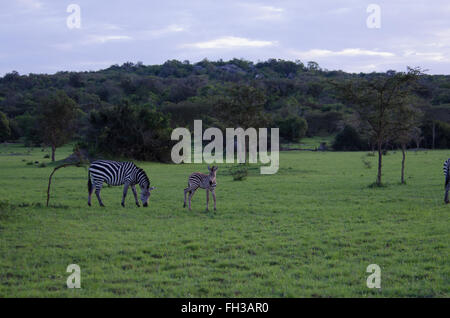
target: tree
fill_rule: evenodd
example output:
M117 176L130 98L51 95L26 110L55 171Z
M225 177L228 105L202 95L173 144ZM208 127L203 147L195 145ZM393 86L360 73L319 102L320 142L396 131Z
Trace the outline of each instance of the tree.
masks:
M37 116L34 116L27 112L22 115L16 116L15 119L21 134L24 138L24 144L27 146L40 146L43 142L42 137L39 131L37 122L38 120Z
M229 88L227 94L218 99L215 105L216 116L220 119L225 127L240 127L244 128L253 127L263 127L268 123L268 119L265 115L264 111L264 107L266 100L264 93L259 89L246 85L234 85L233 87Z
M424 138L422 132L421 128L417 127L414 127L410 133L412 141L415 143L417 151L419 149L420 145L420 144Z
M405 180L404 176L406 156L406 150L407 146L413 138L417 138L417 131L419 123L419 119L421 114L417 108L412 103L410 104L399 105L394 111L394 129L393 133L395 134L394 140L400 144L402 151L401 178L401 184L405 184Z
M297 116L289 115L285 118L279 118L275 120L275 124L279 129L280 136L286 140L292 142L299 142L305 135L308 128L307 122L304 118Z
M38 128L45 145L51 146L52 152L52 161L55 161L55 154L56 148L63 145L69 141L73 133L76 119L77 109L77 104L63 91L57 91L43 98L40 104L40 111L38 117Z
M92 111L90 115L90 130L88 134L87 141L96 153L117 157L133 158L140 160L155 160L167 163L170 159L170 151L172 144L170 137L170 117L158 111L150 110L149 108L130 105L127 101L123 101L121 104L103 109L99 111Z
M333 149L339 151L358 151L367 148L366 143L362 139L356 129L349 125L346 125L342 131L337 134L332 145Z
M10 137L11 131L9 122L7 116L2 112L0 112L0 142L4 142L5 141Z
M338 89L339 97L348 103L353 107L363 124L369 128L371 136L376 143L378 154L378 170L376 183L379 187L382 183L382 166L383 146L388 140L392 139L393 134L398 123L395 117L395 110L405 105L412 94L412 84L416 83L422 73L419 68L412 69L408 67L407 72L395 72L391 71L386 74L380 73L374 74L370 74L365 78L358 79L358 81L350 80L343 83L334 83Z
M318 63L313 61L309 61L307 64L307 69L310 71L319 71L320 69L320 68Z

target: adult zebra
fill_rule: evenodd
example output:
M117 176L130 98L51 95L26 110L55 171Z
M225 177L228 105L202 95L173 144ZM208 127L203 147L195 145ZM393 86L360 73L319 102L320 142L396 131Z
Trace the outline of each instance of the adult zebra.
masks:
M96 160L90 164L88 175L88 205L91 206L91 197L95 186L95 192L100 205L100 206L105 207L100 196L100 192L104 182L110 185L115 186L124 185L123 195L121 205L125 207L125 200L129 186L131 186L135 199L136 204L139 208L139 203L136 190L135 185L139 183L141 190L141 196L140 198L145 208L148 204L148 201L152 191L156 187L150 187L150 182L144 170L138 167L133 162L121 162L106 160Z
M444 170L445 180L445 194L444 199L445 203L449 203L449 199L450 183L450 158L444 162L443 172Z
M211 169L208 165L209 174L207 175L202 173L196 172L191 174L188 180L188 187L184 189L184 203L183 207L186 207L186 196L189 192L189 210L191 210L191 200L195 192L199 188L206 189L206 209L208 212L209 198L209 192L211 191L213 197L214 203L214 210L216 210L216 198L215 194L216 182L216 172L219 168L214 166Z

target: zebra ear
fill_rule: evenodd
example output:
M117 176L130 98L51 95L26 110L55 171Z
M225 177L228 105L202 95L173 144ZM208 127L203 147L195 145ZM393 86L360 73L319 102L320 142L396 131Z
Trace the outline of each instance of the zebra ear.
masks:
M218 166L215 166L214 169L214 171L217 171L218 170Z
M208 166L208 170L211 171L211 169L209 165Z

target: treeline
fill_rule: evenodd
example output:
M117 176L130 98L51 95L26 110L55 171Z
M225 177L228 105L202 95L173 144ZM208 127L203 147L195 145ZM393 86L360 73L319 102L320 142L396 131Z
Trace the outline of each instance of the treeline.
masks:
M161 65L146 66L141 63L127 63L96 72L59 72L53 75L39 74L21 75L16 72L11 72L0 78L0 141L22 141L30 145L49 145L55 148L70 140L75 140L90 148L92 152L149 160L167 160L171 128L182 126L190 127L195 119L202 119L204 127L279 127L282 139L287 142L297 142L304 136L338 135L334 144L336 150L359 150L372 147L371 141L367 137L351 104L340 97L334 83L348 81L368 80L373 76L390 76L393 72L365 74L351 74L340 71L322 70L316 62L306 63L271 59L267 61L256 63L240 59L212 61L204 60L194 64L184 61L171 60ZM450 148L450 76L423 75L414 89L415 102L422 111L417 139L411 138L408 146L431 148ZM396 145L396 140L386 141L386 147Z

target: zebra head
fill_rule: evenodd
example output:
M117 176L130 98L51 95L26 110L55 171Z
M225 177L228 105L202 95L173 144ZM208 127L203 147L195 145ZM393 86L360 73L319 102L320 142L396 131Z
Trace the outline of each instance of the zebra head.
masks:
M146 207L148 206L148 202L150 198L152 189L153 190L157 188L156 187L152 187L142 188L142 185L141 188L141 200L143 204L144 207Z
M140 198L142 203L144 207L148 207L148 203L151 193L152 190L156 189L156 187L150 187L150 182L144 170L139 168L139 170L137 173L136 178L140 186L141 190L141 194Z
M212 188L216 187L216 172L218 169L218 167L216 166L212 166L212 169L209 165L208 167L209 172L209 183Z

